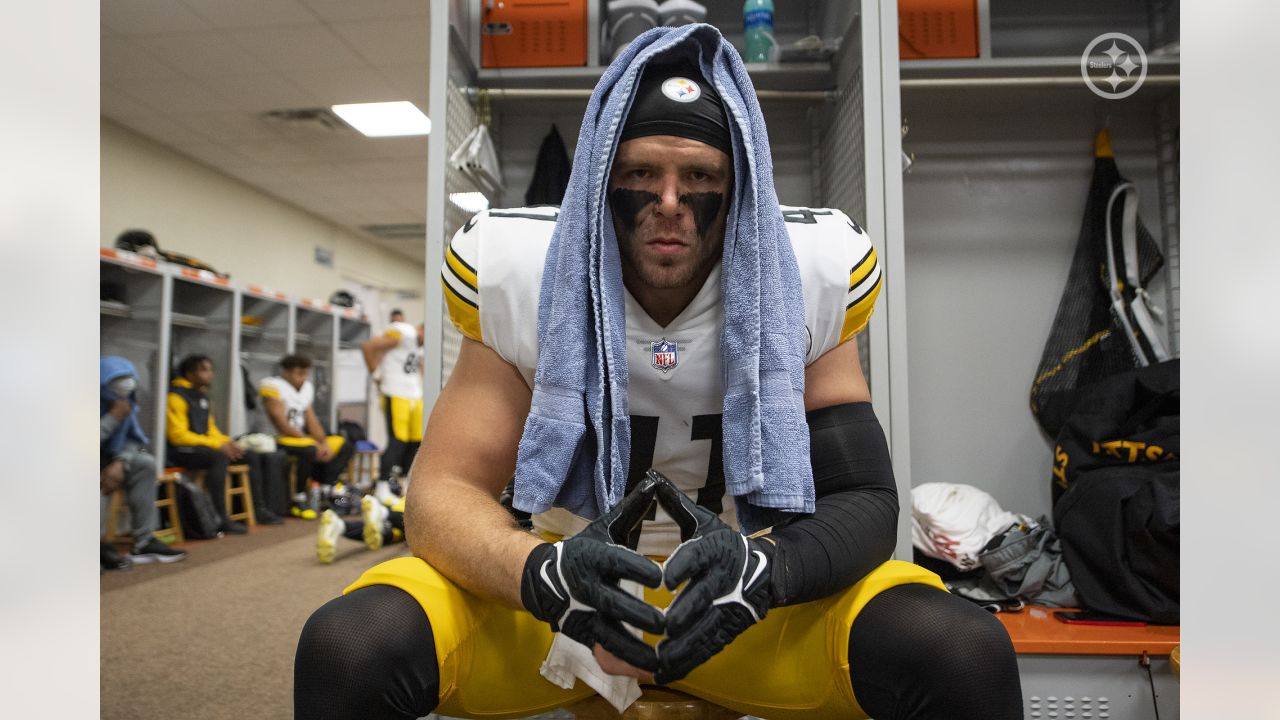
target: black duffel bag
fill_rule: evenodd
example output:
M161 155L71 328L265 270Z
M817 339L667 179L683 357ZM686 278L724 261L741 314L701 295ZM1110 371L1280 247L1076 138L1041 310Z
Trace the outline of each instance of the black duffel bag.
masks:
M1111 377L1089 388L1078 401L1058 437L1052 482L1055 500L1053 516L1071 578L1082 606L1095 612L1161 624L1179 624L1180 531L1179 434L1179 363L1173 360Z

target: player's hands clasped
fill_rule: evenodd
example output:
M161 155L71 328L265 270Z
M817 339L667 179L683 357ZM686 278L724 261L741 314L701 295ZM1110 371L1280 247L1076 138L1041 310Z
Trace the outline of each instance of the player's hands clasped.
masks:
M526 560L521 583L521 596L524 607L555 630L591 648L598 642L605 650L631 665L652 672L659 667L654 648L631 633L622 622L656 635L665 632L665 620L661 611L622 590L617 583L622 579L632 580L651 588L657 588L664 578L661 566L626 546L628 539L647 515L654 502L658 482L646 478L617 506L571 538L554 543L544 543L533 550Z
M679 680L720 651L747 628L764 618L771 603L770 578L774 548L771 542L745 537L727 525L713 512L696 504L660 473L650 470L647 477L657 484L657 500L680 527L682 542L663 565L663 581L671 591L687 581L666 611L666 636L657 647L658 665L654 681L664 684Z

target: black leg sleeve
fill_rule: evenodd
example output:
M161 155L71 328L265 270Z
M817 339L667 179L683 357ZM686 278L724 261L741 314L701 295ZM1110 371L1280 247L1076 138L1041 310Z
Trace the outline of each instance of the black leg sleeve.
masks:
M1006 630L994 616L970 602L927 585L910 584L887 589L871 600L855 619L850 636L849 656L851 681L856 699L866 713L878 720L1020 720L1023 716L1021 689L1016 657Z
M313 613L303 628L295 658L294 679L294 719L299 720L413 720L429 714L438 703L439 682L433 637L428 619L417 601L400 589L383 585L365 587L330 601Z

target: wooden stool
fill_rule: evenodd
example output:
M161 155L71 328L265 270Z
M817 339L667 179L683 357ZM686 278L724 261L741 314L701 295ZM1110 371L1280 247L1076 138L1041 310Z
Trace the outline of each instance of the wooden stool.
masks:
M157 537L172 536L171 543L180 543L184 541L176 500L176 482L180 476L176 469L166 468L164 472L157 477L157 490L168 487L164 497L158 497L154 504L156 508L166 513L170 528L158 528L153 535ZM129 512L125 502L123 489L117 489L110 497L108 512L108 525L104 538L107 543L133 542L131 535L120 535L119 528L122 520Z
M235 521L243 521L247 527L251 529L257 526L253 513L254 505L252 495L250 479L250 470L248 464L229 465L227 472L227 477L224 487L225 506L228 519ZM235 513L233 501L238 497L241 501L241 511Z
M621 715L603 698L596 694L566 708L578 720L736 720L742 717L740 713L724 708L713 703L678 691L656 686L642 686L642 695Z

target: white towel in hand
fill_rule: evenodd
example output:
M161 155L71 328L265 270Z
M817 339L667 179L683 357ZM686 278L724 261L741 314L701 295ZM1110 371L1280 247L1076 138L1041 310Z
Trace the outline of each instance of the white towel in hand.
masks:
M621 715L641 694L638 681L631 677L613 675L606 673L595 659L591 649L561 633L556 633L551 648L540 669L541 674L551 682L565 689L572 689L575 683L575 677L582 680L615 708Z
M551 648L540 669L540 673L549 681L564 689L573 689L576 677L582 680L615 708L620 715L642 694L636 678L607 674L594 657L593 650L561 633L556 633ZM620 582L621 589L638 597L643 597L643 588L637 583L625 580Z

